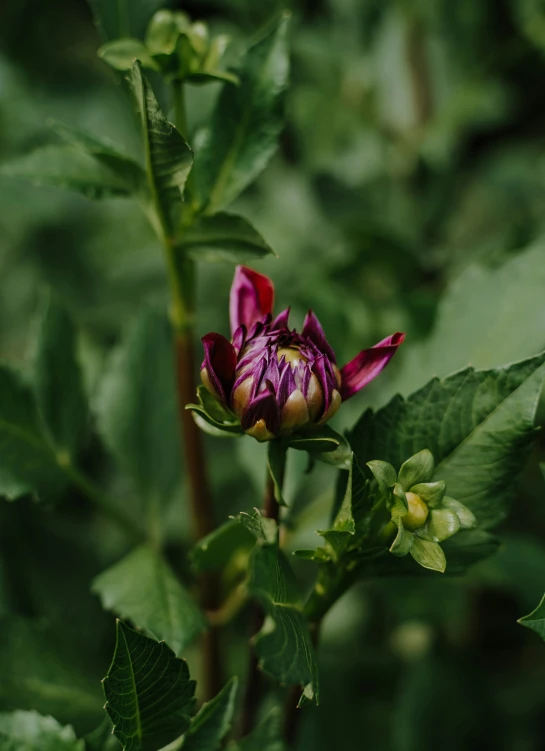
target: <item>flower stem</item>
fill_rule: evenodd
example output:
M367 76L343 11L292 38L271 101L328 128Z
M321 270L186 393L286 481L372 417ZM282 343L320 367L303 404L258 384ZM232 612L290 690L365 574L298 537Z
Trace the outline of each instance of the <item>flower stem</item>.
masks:
M244 703L242 711L242 717L240 731L240 736L245 736L253 729L261 693L261 675L258 664L258 658L254 647L250 646L250 655L248 667L248 673ZM267 469L267 476L262 513L264 517L272 519L278 523L280 509L275 497L275 485L271 473ZM262 628L265 615L258 604L254 604L252 610L252 619L251 633L254 637ZM276 479L281 488L284 478L286 453Z
M194 262L184 257L182 234L178 239L179 248L166 240L164 244L171 294L171 317L173 321L179 418L183 439L183 449L189 484L190 504L194 535L197 540L204 537L215 529L213 501L208 476L202 434L185 406L194 400L196 389L195 335L195 307L196 267ZM222 677L219 632L213 625L204 635L202 645L203 667L203 693L205 699L210 699L221 689ZM204 610L213 611L217 609L219 589L217 575L206 572L199 577L200 604ZM178 81L173 84L173 98L176 126L185 138L187 127L183 83ZM191 221L192 213L189 209L185 218L185 226Z

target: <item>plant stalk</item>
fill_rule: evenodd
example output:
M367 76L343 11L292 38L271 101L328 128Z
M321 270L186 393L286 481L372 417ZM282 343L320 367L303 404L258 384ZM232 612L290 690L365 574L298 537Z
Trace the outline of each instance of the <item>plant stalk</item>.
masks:
M240 730L241 737L245 736L253 729L261 695L262 677L259 670L257 653L254 647L250 644L250 653L244 702ZM262 512L264 517L272 519L278 523L280 509L275 497L274 481L268 469ZM259 633L263 625L264 619L264 613L257 603L252 607L251 631L252 637ZM281 474L277 479L281 486L283 483L285 468L285 458Z

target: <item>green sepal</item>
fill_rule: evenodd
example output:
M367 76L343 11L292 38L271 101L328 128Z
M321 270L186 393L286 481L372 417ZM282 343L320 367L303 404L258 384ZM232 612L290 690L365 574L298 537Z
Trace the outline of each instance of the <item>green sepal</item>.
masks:
M405 461L401 466L398 476L398 480L404 490L408 491L415 485L419 483L426 483L430 481L433 475L435 464L432 453L427 449L423 449Z
M149 52L154 55L170 55L175 51L177 42L180 34L187 32L191 25L189 17L183 12L174 12L164 9L155 13L149 23L146 31L145 42Z
M477 520L474 514L464 505L459 501L451 497L445 496L440 507L453 511L457 516L460 522L460 529L471 529L475 528L477 524Z
M389 498L391 493L391 489L397 481L397 474L393 466L387 462L379 460L371 460L367 465L377 482L381 492L385 498Z
M160 70L159 66L143 43L137 39L129 38L124 38L111 41L106 43L100 47L97 53L100 58L111 67L120 71L126 71L131 69L135 59L139 59L143 67L156 71Z
M444 573L446 566L446 559L443 551L441 547L438 543L413 535L413 543L409 553L418 564L424 568Z
M204 70L191 73L186 77L186 80L191 83L199 85L210 83L222 82L231 84L236 86L240 86L240 80L238 76L228 71L222 70Z
M198 426L205 432L216 437L238 437L243 435L243 431L238 420L235 415L213 396L210 393L205 386L202 385L197 387L197 392L198 404L187 404L185 409L192 411L194 419Z
M522 625L533 630L545 641L545 595L544 595L538 606L529 614L520 618L517 622Z
M440 506L445 495L446 487L446 483L441 480L440 481L425 483L418 483L410 488L410 492L418 495L426 504L430 508L436 508Z
M351 464L352 451L347 439L341 434L337 432L327 425L325 425L317 431L297 434L290 437L287 441L288 446L297 450L302 450L306 451L314 458L322 462L333 466L339 469L350 470Z
M395 522L399 518L406 515L409 509L407 500L403 489L399 483L395 483L391 494L387 502L388 507L391 513L392 518Z
M413 545L415 536L404 527L400 517L397 521L398 532L394 540L389 549L392 554L398 557L402 557L409 553Z
M436 542L440 542L455 534L460 530L461 526L459 518L455 512L446 508L432 509L427 522L426 531Z

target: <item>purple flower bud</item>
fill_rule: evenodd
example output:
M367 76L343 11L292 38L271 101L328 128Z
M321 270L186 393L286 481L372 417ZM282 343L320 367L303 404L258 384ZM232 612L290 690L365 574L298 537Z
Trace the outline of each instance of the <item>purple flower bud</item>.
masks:
M201 371L202 380L207 389L238 416L244 431L261 441L321 426L335 414L343 400L349 398L380 373L403 341L405 334L397 333L362 352L339 371L335 355L315 314L311 311L307 314L301 334L288 328L289 308L273 319L274 288L270 279L248 268L239 266L236 270L230 296L231 342L220 334L212 333L203 338L205 357Z

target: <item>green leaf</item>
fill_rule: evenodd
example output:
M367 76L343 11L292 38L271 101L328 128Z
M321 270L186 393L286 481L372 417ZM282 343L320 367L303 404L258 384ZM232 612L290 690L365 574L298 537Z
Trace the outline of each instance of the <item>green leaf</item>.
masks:
M445 555L441 547L438 543L423 539L417 536L413 536L413 543L409 552L415 561L424 568L443 573L446 567L446 560Z
M41 715L34 711L17 711L10 713L0 713L0 748L4 751L85 751L84 740L78 740L71 726L61 726L53 717Z
M275 255L273 251L256 229L244 217L224 212L209 216L203 216L199 218L188 228L184 231L181 249L197 261L209 262L222 261L231 261L235 263L251 262L256 261L271 254Z
M65 458L62 454L58 456L43 430L43 425L36 406L33 394L17 373L6 367L0 366L0 495L12 500L28 493L34 493L48 498L58 495L67 483L62 466Z
M523 617L518 620L520 624L535 631L544 641L545 639L545 594L544 596L539 604L532 613Z
M145 173L139 164L123 153L117 145L105 139L83 132L59 122L53 120L47 122L53 130L71 146L93 157L99 162L109 168L123 180L127 186L132 188L132 192L145 194L147 190L146 177Z
M49 145L37 149L29 154L2 166L1 173L8 176L25 179L37 186L48 186L62 188L78 192L90 199L98 199L114 197L131 197L135 191L134 176L130 177L93 156L68 146L59 146Z
M138 59L144 67L157 71L159 71L159 67L157 63L153 58L144 44L137 39L129 38L121 38L106 43L100 47L97 53L99 57L114 69L122 71L130 70L135 60Z
M174 4L171 0L132 0L128 2L124 0L88 0L92 10L95 22L104 39L116 39L120 37L134 37L138 39L142 39L147 26L151 18L156 11Z
M177 415L177 397L174 376L172 333L167 316L149 307L141 312L110 359L97 398L97 413L99 431L113 454L133 479L142 497L151 504L169 499L179 484L181 457L180 436Z
M316 657L306 620L301 609L294 575L283 553L277 549L277 545L260 545L255 548L250 559L249 591L260 603L266 613L263 627L255 637L255 645L261 669L283 684L302 686L303 694L300 701L300 705L314 699L318 702L318 671Z
M480 527L488 528L498 523L505 515L519 476L533 443L535 413L545 373L545 354L494 370L478 371L468 368L441 380L434 379L406 400L398 396L377 413L367 410L351 432L350 441L361 465L377 456L397 467L408 457L425 448L431 451L436 460L435 479L445 481L448 494L458 500L474 514Z
M425 341L418 343L409 328L407 339L413 343L396 356L401 358L400 365L381 393L408 395L434 376L443 377L469 364L478 369L489 369L533 355L543 347L543 333L545 329L545 308L540 301L545 284L544 243L541 239L522 252L514 254L502 265L492 269L489 265L472 264L450 284L441 298L433 331Z
M306 451L315 459L338 468L339 469L350 470L352 452L349 444L346 438L342 435L334 430L329 425L325 425L317 431L306 433L297 434L289 438L287 442L288 446L297 450L302 450Z
M425 483L430 481L433 475L434 467L434 457L428 449L423 449L405 461L401 466L398 476L398 480L404 491L409 491L416 483Z
M56 300L50 297L41 316L37 338L37 349L34 361L34 385L37 405L56 450L61 455L65 453L67 460L73 459L81 442L86 426L88 413L86 396L84 392L82 374L76 353L77 342L75 329L70 317L64 307Z
M3 710L15 710L20 709L35 710L45 715L52 714L61 722L90 727L99 722L102 714L102 703L98 675L94 681L88 677L87 666L79 653L72 646L69 633L63 628L56 629L39 622L7 615L0 618L0 662L2 666L0 685L0 703Z
M281 506L287 506L282 493L282 488L284 480L287 453L286 448L279 440L273 440L268 442L267 447L267 467L269 475L273 483L274 491L274 497L277 503Z
M286 39L288 23L287 16L283 16L247 53L240 68L237 72L240 82L238 87L225 85L220 95L213 113L210 126L199 133L196 140L196 163L197 185L202 206L209 214L214 213L234 200L241 191L251 183L264 168L277 147L278 138L284 123L284 97L287 85L289 65Z
M235 706L235 700L238 687L238 679L234 676L211 701L204 703L185 734L181 748L185 751L216 751L220 746L223 739L229 731Z
M122 618L131 620L136 626L155 638L166 641L176 654L180 654L206 627L206 622L203 614L192 597L180 583L162 556L145 544L95 578L91 589L100 596L103 607L114 612Z
M170 648L163 642L157 642L134 631L118 620L116 646L112 663L103 682L103 687L107 702L105 708L114 725L114 732L125 751L156 751L174 740L189 727L194 704L195 681L191 680L186 662L176 657Z
M186 78L186 80L194 84L204 84L218 82L222 82L233 85L238 86L240 83L239 77L233 73L223 70L207 70L205 71L200 71L189 74Z
M286 747L283 741L282 718L282 714L280 709L274 708L257 726L251 733L235 743L228 745L228 751L285 751Z
M160 232L167 232L167 238L172 242L178 233L184 187L192 165L193 153L182 136L166 118L160 108L150 83L142 73L140 62L136 61L131 68L128 78L141 118L141 124L145 147L147 175L155 209L161 225Z
M219 527L197 543L190 553L192 564L196 572L211 571L220 571L225 568L233 556L238 552L250 551L255 546L255 537L236 519L232 519Z

